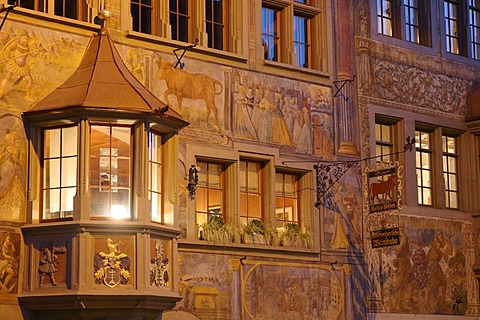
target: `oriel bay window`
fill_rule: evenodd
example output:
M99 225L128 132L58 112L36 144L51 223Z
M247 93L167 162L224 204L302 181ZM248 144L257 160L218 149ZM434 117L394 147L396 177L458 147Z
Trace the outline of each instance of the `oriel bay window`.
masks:
M36 192L35 184L39 184L39 197L33 197L39 222L67 219L118 219L135 220L139 218L164 224L174 224L172 201L167 197L176 193L172 183L165 185L165 180L170 181L176 177L176 167L171 163L177 159L174 139L167 134L149 128L148 124L126 121L120 125L108 123L82 121L65 126L41 128L38 131L38 144L41 148L38 154L38 169L30 169L39 172L38 178L33 178L30 183L31 192ZM221 214L223 203L223 166L219 164L208 164L204 171L208 176L205 181L205 187L208 191L205 214L213 212ZM133 180L134 176L143 178ZM202 187L198 194L203 194ZM201 163L202 171L205 164Z
M53 219L58 219L72 217L74 197L76 193L77 177L77 149L78 135L76 126L49 129L45 129L43 133L43 139L44 143L43 152L43 186L42 191L43 209L42 220Z

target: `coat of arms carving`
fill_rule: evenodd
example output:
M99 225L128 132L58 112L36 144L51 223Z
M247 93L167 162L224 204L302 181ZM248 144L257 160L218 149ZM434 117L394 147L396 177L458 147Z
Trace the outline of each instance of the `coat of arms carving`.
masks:
M168 257L165 256L164 251L164 246L162 242L157 240L155 244L156 257L151 258L150 265L150 282L152 286L163 287L169 287L169 277L170 279L169 272L170 266Z
M95 254L94 261L94 276L96 284L101 284L102 282L109 287L113 288L121 284L128 284L130 280L130 258L125 254L120 252L120 248L121 241L115 242L109 237L106 242L108 249L108 253L102 252Z

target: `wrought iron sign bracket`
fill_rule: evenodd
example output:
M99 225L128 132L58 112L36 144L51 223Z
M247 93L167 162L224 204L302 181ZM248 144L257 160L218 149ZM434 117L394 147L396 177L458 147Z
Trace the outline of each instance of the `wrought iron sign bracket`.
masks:
M6 7L3 5L0 9L0 13L7 11L0 25L0 30L2 29L8 15L14 8L17 5L15 1L14 5L13 5Z
M355 165L359 164L360 162L369 160L389 155L396 155L410 151L414 149L415 142L415 138L407 137L406 139L406 143L403 151L393 153L380 156L375 156L362 159L341 162L327 163L320 163L313 165L316 172L317 201L314 205L318 208L324 204L325 198L329 190L349 169Z
M333 96L334 98L338 96L344 97L342 98L346 101L350 100L349 99L349 97L345 96L342 91L342 90L346 84L354 81L356 77L357 76L353 75L352 79L343 80L339 81L333 81L333 83L335 86L335 87L337 90ZM336 84L341 83L340 87Z
M193 44L173 50L173 52L177 60L176 65L175 63L174 69L178 66L180 66L180 69L184 69L185 65L181 60L185 54L187 52L185 51L192 50L198 43L198 39L195 39L195 40L194 44ZM177 51L181 51L179 50L183 50L183 51L180 56L178 56Z

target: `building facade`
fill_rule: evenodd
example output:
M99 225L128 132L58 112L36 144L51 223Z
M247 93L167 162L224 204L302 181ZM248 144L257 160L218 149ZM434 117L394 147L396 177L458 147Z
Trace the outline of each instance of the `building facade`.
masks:
M57 1L4 1L0 39L3 46L0 70L0 161L0 313L9 319L407 319L414 314L420 319L475 319L480 313L477 275L480 269L478 243L479 179L480 59L480 3L436 0L416 1L283 0Z

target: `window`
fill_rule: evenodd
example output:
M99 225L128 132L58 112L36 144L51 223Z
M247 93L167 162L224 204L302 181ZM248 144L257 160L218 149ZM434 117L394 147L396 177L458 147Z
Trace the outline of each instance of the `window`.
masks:
M135 31L150 34L154 33L154 27L152 24L153 20L154 22L153 11L154 8L151 0L132 0L131 3L132 28Z
M418 43L420 42L419 35L419 31L420 27L419 22L419 15L418 0L404 0L405 20L405 36L407 41Z
M376 150L375 154L377 161L377 163L382 162L391 162L394 150L393 148L392 125L389 124L375 123L375 132L376 146L375 144Z
M307 1L292 1L289 3L285 1L267 0L262 1L262 22L261 37L263 54L263 58L268 61L273 61L290 64L298 67L323 70L327 68L327 58L325 55L327 44L327 33L324 27L326 25L326 10L324 1L316 1L314 5Z
M295 61L295 65L302 67L309 67L310 65L309 59L310 55L309 50L310 50L309 19L305 17L297 15L294 15L294 42Z
M172 39L181 41L186 42L190 41L189 36L190 15L189 14L189 0L169 0L169 16L171 28Z
M164 221L163 217L162 202L163 166L162 165L163 160L162 147L162 140L161 136L154 133L150 131L149 138L149 178L148 197L151 202L151 217L152 221L163 223Z
M251 220L256 219L263 220L263 212L262 207L263 203L262 184L262 163L248 160L240 160L240 173L239 177L240 183L240 219L242 223L246 223Z
M210 162L200 161L196 163L199 168L198 178L198 185L196 195L196 223L199 225L208 222L211 217L221 217L223 221L226 221L224 207L224 179L225 169L224 164Z
M417 186L418 196L418 203L422 205L432 205L432 153L431 136L430 132L423 131L417 130L415 133L416 161Z
M448 136L443 135L442 138L443 167L443 171L445 187L445 204L447 208L455 209L459 209L458 200L458 192L457 173L458 175L457 167L458 159L456 138Z
M377 0L377 29L378 33L411 42L427 46L431 46L431 34L430 17L431 13L429 5L429 1L409 0L396 1L388 0Z
M471 36L470 35L471 43L471 57L475 59L480 60L480 0L469 0L469 21Z
M262 7L262 43L264 50L264 59L272 61L279 61L279 50L280 46L279 44L280 40L279 35L279 12L278 10L266 7Z
M197 39L200 46L237 53L242 53L243 47L242 41L244 30L242 29L244 1L215 0L173 0L163 1L141 0L130 0L130 12L132 19L132 31L138 32L189 43L194 43ZM232 29L230 25L236 26Z
M226 46L224 37L225 33L225 26L224 10L225 1L221 0L205 0L205 12L206 32L208 36L208 47L222 50Z
M50 219L57 219L61 218L72 217L73 209L73 199L76 193L77 175L77 127L64 127L62 128L48 129L44 130L43 165L43 186L42 190L43 198L43 220Z
M392 5L391 0L377 0L377 15L378 33L386 35L393 36L392 19Z
M450 53L456 54L480 60L480 32L480 0L461 1L459 0L444 0L444 6L446 51Z
M296 174L277 172L276 177L275 191L276 195L276 228L281 228L290 223L299 224L298 206L299 204L298 177Z
M90 155L91 159L90 166L91 168L90 185L92 202L91 214L95 217L109 217L117 219L130 218L130 200L131 196L130 192L131 178L131 131L130 127L123 127L108 125L91 125L91 150Z
M46 13L62 17L74 19L93 23L94 19L97 15L99 10L96 1L93 1L94 4L90 5L90 1L82 0L53 0L53 6L50 6L48 0L8 0L8 4L13 5L16 3L16 5L22 8L29 9Z
M458 3L456 3L445 1L444 6L446 34L446 48L447 52L458 54L460 53L459 49L458 26L459 23L458 18Z

